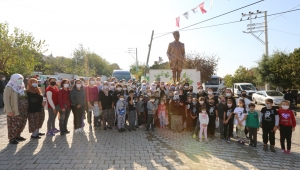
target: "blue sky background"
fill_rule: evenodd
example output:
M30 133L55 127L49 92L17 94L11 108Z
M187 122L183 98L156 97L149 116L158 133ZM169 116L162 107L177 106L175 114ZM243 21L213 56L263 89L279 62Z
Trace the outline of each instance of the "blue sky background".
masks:
M204 1L198 0L81 0L4 0L0 0L0 22L8 22L11 28L16 27L32 33L37 39L44 39L49 46L47 54L53 53L54 56L62 56L71 57L73 50L81 43L86 47L99 54L110 62L115 62L119 64L122 69L129 69L129 65L134 63L134 59L126 52L128 48L138 48L138 58L140 63L145 63L147 55L150 38L152 29L156 34L173 31L177 29L175 25L175 18L181 14L180 28L196 23L257 1L259 0L215 0L212 9L209 8L211 1L205 1L206 14L197 13L193 14L190 10ZM181 32L181 41L185 44L187 52L193 51L201 53L212 54L216 54L220 59L217 75L224 76L227 74L233 74L240 64L249 68L254 67L264 52L264 46L251 35L242 33L247 29L248 21L228 25L202 29ZM296 48L300 47L300 10L295 12L287 13L273 20L268 23L269 31L269 51L270 55L276 49L292 52ZM240 20L242 13L246 13L257 10L266 11L270 14L286 11L296 7L296 9L300 9L300 0L266 0L260 3L207 22L199 24L190 28L194 28ZM155 60L160 56L167 61L166 53L169 42L173 41L173 37L170 33L169 35L155 39L153 43L149 64L152 65ZM181 15L189 10L191 17L187 20ZM273 29L296 34L296 35L275 31ZM263 18L253 21L256 22L263 22ZM269 16L269 20L277 16ZM260 36L264 40L264 33Z

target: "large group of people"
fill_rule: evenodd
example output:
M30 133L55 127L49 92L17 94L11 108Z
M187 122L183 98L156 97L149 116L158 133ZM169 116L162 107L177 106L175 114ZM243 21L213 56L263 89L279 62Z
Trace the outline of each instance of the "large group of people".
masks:
M10 79L4 90L4 110L7 114L8 139L11 144L17 144L18 142L26 140L21 134L25 126L28 118L29 126L29 131L32 139L37 139L46 134L39 131L43 124L45 117L44 107L48 110L47 130L46 135L53 136L57 134L65 135L71 132L68 128L69 117L71 112L73 113L73 125L74 133L84 133L83 127L87 124L90 130L95 130L95 131L112 129L121 133L126 132L135 131L139 128L148 131L154 131L155 128L167 129L171 130L175 133L186 132L191 132L191 137L197 139L202 142L204 136L205 141L215 136L216 126L220 131L220 139L224 142L230 142L233 137L234 126L235 124L238 143L244 145L249 134L250 144L248 146L257 147L257 131L262 128L263 136L264 150L268 149L267 144L270 143L270 150L275 152L275 131L280 128L281 143L281 147L284 153L290 153L292 132L295 130L296 120L293 111L289 110L290 101L284 100L281 104L278 110L273 107L273 102L270 98L266 100L266 105L259 114L255 109L255 105L248 99L245 91L241 92L241 97L237 99L233 97L231 90L227 89L223 95L216 96L211 88L205 89L200 85L197 88L197 92L194 92L193 86L186 82L180 83L168 83L156 81L152 83L145 81L121 80L111 77L106 81L102 82L100 77L91 77L86 82L82 79L71 80L63 79L60 84L60 89L57 85L57 79L49 77L48 81L48 85L44 93L39 89L37 78L29 78L25 88L23 75L17 74L13 74ZM55 125L57 116L59 120L59 129ZM285 139L287 142L287 148L285 148Z

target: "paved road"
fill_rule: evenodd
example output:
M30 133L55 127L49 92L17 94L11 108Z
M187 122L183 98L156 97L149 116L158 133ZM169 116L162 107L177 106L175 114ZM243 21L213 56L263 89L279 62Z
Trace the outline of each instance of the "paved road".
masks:
M127 169L131 170L156 169L193 169L191 170L219 169L289 169L300 170L300 126L297 126L296 130L293 134L292 145L292 154L287 155L280 152L279 133L276 134L276 149L277 153L268 152L262 150L261 129L258 134L259 143L257 148L248 147L248 145L242 146L233 141L230 143L223 143L218 138L210 139L208 143L200 143L191 137L190 132L178 133L174 133L169 130L164 130L158 129L154 132L147 133L140 129L135 132L120 133L110 130L90 131L86 126L84 134L74 134L72 131L69 135L63 136L57 135L53 137L43 137L39 140L30 140L27 126L22 136L29 138L18 145L9 145L7 138L6 115L0 114L0 169ZM71 115L68 127L72 130L72 122L73 118ZM46 121L41 131L46 132ZM300 117L298 113L297 122L300 122ZM262 108L258 104L257 109ZM0 109L0 113L4 112Z

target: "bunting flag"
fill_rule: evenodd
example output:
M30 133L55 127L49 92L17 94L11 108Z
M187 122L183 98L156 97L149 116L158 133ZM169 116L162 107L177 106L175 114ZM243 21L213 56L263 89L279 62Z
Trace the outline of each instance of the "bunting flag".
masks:
M214 0L210 0L210 10L212 8Z
M204 8L204 2L202 2L199 6L202 13L203 14L207 12Z
M197 13L198 11L198 6L190 10L193 11L193 13Z
M187 19L189 18L189 12L186 12L182 15Z
M179 27L180 17L179 15L176 19L176 26Z

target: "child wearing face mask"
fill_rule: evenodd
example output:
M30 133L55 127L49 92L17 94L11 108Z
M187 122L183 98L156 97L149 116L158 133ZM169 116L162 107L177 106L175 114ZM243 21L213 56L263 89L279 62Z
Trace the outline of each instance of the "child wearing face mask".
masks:
M119 95L119 99L116 105L116 109L118 120L118 132L124 132L126 131L124 127L125 125L126 109L126 104L124 100L124 96L125 95L121 94Z
M273 100L271 99L266 99L265 101L266 105L267 106L261 109L260 120L260 127L262 128L263 138L264 147L263 148L265 151L268 150L268 141L270 141L270 149L272 152L276 152L275 149L275 133L278 127L279 122L279 118L277 110L273 107Z
M199 136L199 142L202 142L202 134L204 133L206 143L208 141L207 136L207 130L209 122L209 118L210 119L206 111L206 107L202 106L204 107L201 107L201 112L199 114L200 129Z
M157 109L157 104L155 102L155 97L153 96L151 96L150 99L147 104L147 108L148 112L147 117L147 127L146 131L149 131L150 128L153 132L154 131L153 126L153 119Z
M197 118L199 111L199 104L196 98L193 98L192 101L192 103L189 110L188 117L190 117L191 122L190 123L190 131L193 132L195 127L197 123L197 120L198 116Z
M214 104L218 104L218 97L214 95L213 90L212 88L208 88L207 92L208 91L207 93L209 94L205 97L206 99L207 104L209 101L209 99L213 99L214 100Z
M254 110L255 108L255 104L251 103L250 103L248 107L249 108L248 115L246 121L246 128L247 128L249 132L249 136L250 142L249 146L256 147L257 143L257 131L259 131L259 114Z
M192 96L188 96L187 99L186 103L185 104L186 108L185 110L186 124L186 128L188 131L192 131L192 119L190 115L190 112L192 108L191 109L192 105L193 107Z
M296 125L296 121L295 116L292 110L289 109L290 103L291 102L287 100L283 100L285 101L282 101L280 107L278 111L279 117L279 122L280 138L281 148L283 153L291 154L291 141L292 133L295 129ZM286 151L285 144L285 139L287 142L287 149Z
M224 129L223 134L225 135L223 135L224 137L223 142L229 142L231 141L230 138L233 131L233 127L234 117L233 110L234 112L233 104L231 103L235 102L230 99L228 99L225 108L223 115L224 121L223 120L224 125Z
M208 94L204 91L202 86L198 86L197 91L197 96L198 100L200 97L204 97L204 99L207 95Z
M224 119L223 115L224 116L225 107L226 107L225 97L221 95L220 97L219 95L219 103L217 109L218 107L218 113L221 113L217 116L219 116L219 123L220 137L221 141L224 137L223 134L224 129L224 125L223 123Z
M199 120L197 117L196 121L196 125L194 129L193 137L195 140L197 136L196 133L197 135L199 130L200 124ZM198 110L202 109L200 108L206 106L205 99L204 97L200 97L199 99Z
M159 120L160 124L160 128L163 129L164 129L165 125L166 125L166 121L168 118L168 112L167 108L165 104L165 100L161 100L160 103L159 107L158 105L157 113Z
M94 127L95 129L99 129L100 130L101 125L100 110L98 105L98 101L94 101L93 107L94 121Z
M215 136L215 131L216 125L215 123L217 119L218 121L218 115L217 104L214 103L214 99L210 98L207 105L207 112L209 116L209 120L208 127L207 132L208 130L208 135L213 136L211 137Z
M142 125L144 121L145 123L144 116L145 118L144 113L144 103L143 101L144 97L143 95L139 95L139 96L138 100L136 104L136 108L138 116L138 124L139 128L142 128Z
M235 107L234 113L236 117L235 123L237 126L237 133L239 137L238 141L239 143L244 145L245 143L244 138L245 140L245 131L244 133L245 129L246 121L248 113L246 110L246 108L245 103L243 99L240 99L238 103L239 105L236 109Z

